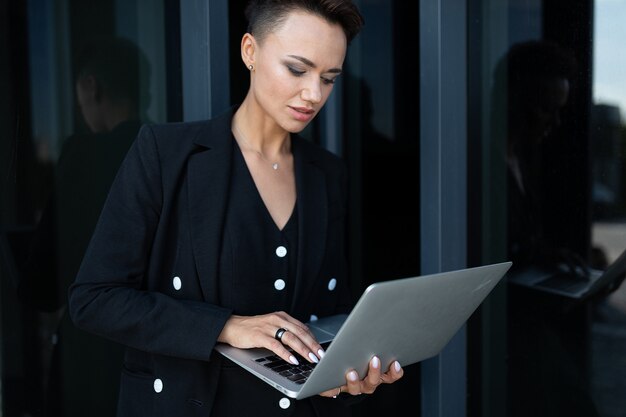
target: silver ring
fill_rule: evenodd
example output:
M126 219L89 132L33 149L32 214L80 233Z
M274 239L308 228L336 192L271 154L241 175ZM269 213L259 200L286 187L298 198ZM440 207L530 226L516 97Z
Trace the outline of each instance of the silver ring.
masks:
M283 341L281 340L284 334L287 330L286 329L281 327L276 332L274 338L279 341Z

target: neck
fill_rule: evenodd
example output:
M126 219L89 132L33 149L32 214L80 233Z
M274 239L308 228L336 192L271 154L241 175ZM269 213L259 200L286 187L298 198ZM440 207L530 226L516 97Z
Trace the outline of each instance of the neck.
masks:
M290 134L281 127L272 119L256 110L257 106L251 105L248 96L238 109L235 114L232 121L233 131L240 144L256 152L258 152L270 159L274 159L290 153L291 149Z

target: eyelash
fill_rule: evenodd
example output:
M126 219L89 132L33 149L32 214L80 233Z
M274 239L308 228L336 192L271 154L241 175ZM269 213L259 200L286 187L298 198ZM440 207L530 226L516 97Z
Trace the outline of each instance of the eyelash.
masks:
M292 74L299 77L300 76L301 76L306 72L304 71L300 71L290 66L287 66L287 67Z
M302 76L305 72L306 71L300 71L290 66L287 66L288 70L295 76L298 77ZM322 76L322 81L327 85L331 85L335 83L335 79L331 79L323 78Z

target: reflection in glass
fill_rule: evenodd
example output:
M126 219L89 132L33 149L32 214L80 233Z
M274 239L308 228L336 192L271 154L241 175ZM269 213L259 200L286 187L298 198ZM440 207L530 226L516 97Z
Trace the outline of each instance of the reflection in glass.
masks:
M417 46L419 42L417 29L419 2L367 0L358 2L366 23L362 31L350 47L342 75L343 103L341 122L343 126L343 154L349 167L350 211L350 269L354 287L363 289L372 282L416 275L420 273L419 212L419 67ZM366 406L356 407L360 416L401 413L406 409L419 413L419 369L416 365L407 367L402 381L369 401Z
M598 267L612 263L626 247L626 56L623 51L626 37L626 1L596 0L594 9L593 88L593 106L591 110L591 127L590 132L592 172L592 227L591 236L594 246L602 250L595 253ZM592 386L603 417L618 417L626 407L624 393L626 389L626 364L623 360L626 342L622 332L626 325L626 283L622 282L621 286L596 306L593 329L594 335L594 348L597 353L593 358L593 375Z
M478 229L483 245L479 260L505 260L502 251L508 240L505 217L521 224L524 217L538 216L528 210L508 211L506 201L511 191L519 194L521 181L513 176L511 185L504 184L511 165L515 166L515 160L506 161L506 145L503 139L511 127L523 119L510 114L509 99L514 90L508 88L506 80L491 96L495 64L514 45L529 41L549 41L569 49L575 57L577 66L566 103L560 113L560 127L553 128L549 138L542 139L543 162L534 174L542 203L538 210L543 219L543 232L551 241L574 250L591 266L601 269L626 247L626 231L624 227L624 166L623 99L626 86L623 43L626 38L626 3L619 0L560 2L545 0L478 0L469 2L471 28L469 32L470 98L470 143L476 146L474 166L482 171L474 190L483 198ZM485 391L477 390L474 399L482 395L483 409L476 407L477 412L501 408L492 415L611 416L622 415L625 408L626 374L623 358L626 342L623 337L624 321L614 311L604 310L606 293L563 315L559 299L548 300L529 290L526 302L527 322L531 324L533 316L540 323L550 321L558 331L557 337L536 337L539 333L519 320L512 320L514 298L512 285L507 285L506 305L491 314L495 323L506 310L508 318L498 334L493 336L493 347L506 334L508 352L500 365L497 359L487 364L485 379L489 394L500 387L491 378L508 379L507 396L485 396ZM546 359L547 351L560 344L567 347L573 367L562 367L563 361ZM551 314L533 312L533 297L553 306ZM532 241L534 230L519 228L513 234ZM576 401L589 403L590 392L596 411L573 406ZM564 380L556 394L545 387L547 382L559 381ZM546 61L538 59L529 67L531 71L540 69ZM532 257L539 247L533 244L526 247L526 255ZM516 247L512 239L511 254L524 255L522 247ZM570 385L576 385L587 393L579 397ZM521 379L516 376L534 371L536 377ZM616 302L619 290L608 297ZM511 357L511 349L516 350L521 357ZM590 83L593 78L593 97ZM530 90L520 94L534 94Z
M9 22L0 31L11 43L25 37L24 48L16 48L2 63L10 85L17 84L15 100L9 104L16 118L0 118L1 129L16 133L2 136L0 150L2 158L11 162L3 176L11 180L2 184L3 213L16 213L2 218L0 245L2 264L2 335L10 334L10 343L2 343L2 415L59 416L111 416L115 414L122 349L117 344L76 330L65 313L67 289L73 280L118 167L143 123L166 122L166 93L164 4L145 0L82 2L68 0L54 1L30 0L0 7L1 22ZM13 194L4 194L7 189L15 189Z

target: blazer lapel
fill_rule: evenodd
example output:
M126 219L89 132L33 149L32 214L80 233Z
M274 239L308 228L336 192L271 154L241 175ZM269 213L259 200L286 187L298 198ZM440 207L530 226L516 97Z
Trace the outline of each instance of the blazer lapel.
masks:
M193 154L190 158L188 166L188 176L189 180L188 195L191 235L194 256L205 302L218 303L218 281L217 276L223 226L230 182L230 175L232 160L232 146L230 125L232 117L232 111L211 122L207 128L201 130L194 141L200 148L199 152Z
M328 200L325 174L306 153L305 144L300 142L304 140L294 135L293 147L295 167L299 231L298 246L298 259L296 271L296 284L294 297L292 303L291 310L299 313L299 307L309 296L312 288L318 276L325 248L328 211Z

